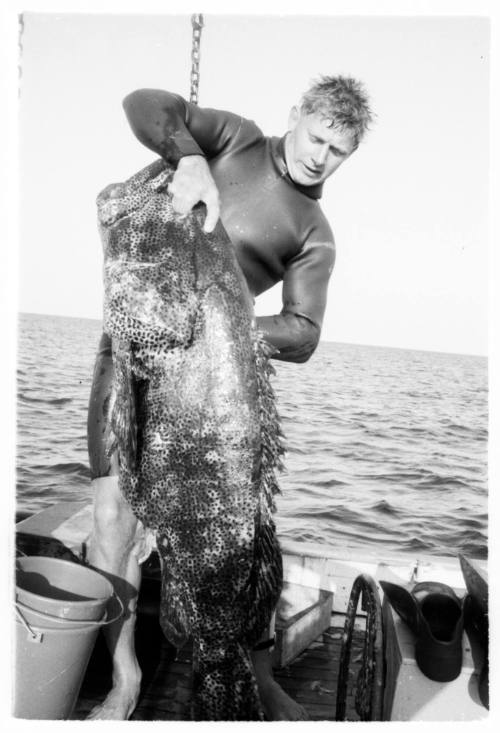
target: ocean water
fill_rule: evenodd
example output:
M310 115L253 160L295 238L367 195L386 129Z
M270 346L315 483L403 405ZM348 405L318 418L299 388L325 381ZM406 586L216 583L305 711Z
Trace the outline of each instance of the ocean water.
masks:
M482 357L322 342L308 364L296 365L276 362L275 386L288 449L276 516L279 536L330 550L446 555L462 552L471 557L487 557L487 359ZM101 328L100 321L42 315L20 314L18 342L17 504L19 511L38 511L57 502L91 498L86 441L86 414L95 355Z

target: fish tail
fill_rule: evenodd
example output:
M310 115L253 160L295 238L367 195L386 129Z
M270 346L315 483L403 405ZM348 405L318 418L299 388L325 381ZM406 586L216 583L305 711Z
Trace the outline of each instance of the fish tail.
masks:
M194 720L229 721L262 721L264 717L250 655L250 650L237 640L225 639L218 642L201 637L194 639L193 654L193 689L192 716Z

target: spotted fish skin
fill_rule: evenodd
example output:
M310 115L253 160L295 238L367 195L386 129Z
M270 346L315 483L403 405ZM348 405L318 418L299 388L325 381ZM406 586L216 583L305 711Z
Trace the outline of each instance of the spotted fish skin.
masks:
M249 653L266 628L279 597L282 581L281 555L272 518L282 444L271 381L270 348L256 332L252 300L229 239L220 221L212 235L202 232L203 208L183 217L175 213L166 187L174 171L160 159L122 184L108 186L97 198L99 224L104 248L104 328L113 341L114 391L109 452L118 451L120 488L140 521L155 530L163 567L160 621L167 638L179 647L193 637L193 718L199 720L263 720L263 715Z

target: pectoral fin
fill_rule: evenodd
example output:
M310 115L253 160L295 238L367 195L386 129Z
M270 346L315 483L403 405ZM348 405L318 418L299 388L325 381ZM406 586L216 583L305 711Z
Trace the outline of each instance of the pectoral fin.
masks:
M136 380L131 367L131 350L122 348L114 350L115 386L115 397L110 420L112 434L108 452L109 456L117 447L120 452L120 457L126 464L130 470L135 470L137 462L137 437L138 433L137 420L137 387Z

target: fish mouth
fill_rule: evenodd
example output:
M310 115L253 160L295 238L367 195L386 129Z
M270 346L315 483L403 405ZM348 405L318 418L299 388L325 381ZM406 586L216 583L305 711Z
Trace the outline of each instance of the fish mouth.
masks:
M121 213L119 212L116 214L112 214L107 216L105 215L101 219L101 223L104 223L106 226L111 227L116 225L130 217L132 210L127 210Z
M130 217L130 215L139 210L144 206L144 202L136 198L134 203L131 202L131 198L124 184L120 183L114 183L107 186L97 197L97 204L98 220L101 225L110 228L120 223Z
M98 204L98 215L99 223L107 228L111 228L119 224L130 217L134 213L141 209L143 205L139 204L133 207L120 200L112 198Z

